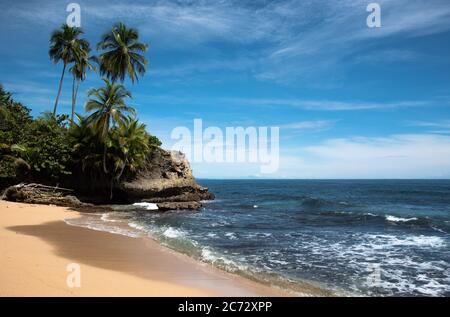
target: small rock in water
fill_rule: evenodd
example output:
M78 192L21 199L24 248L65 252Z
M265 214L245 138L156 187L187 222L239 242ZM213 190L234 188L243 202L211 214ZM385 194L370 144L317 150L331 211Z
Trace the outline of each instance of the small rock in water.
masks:
M188 202L171 202L157 203L159 210L163 211L170 210L182 210L180 209L195 210L196 210L202 207L201 203L195 201L192 201Z

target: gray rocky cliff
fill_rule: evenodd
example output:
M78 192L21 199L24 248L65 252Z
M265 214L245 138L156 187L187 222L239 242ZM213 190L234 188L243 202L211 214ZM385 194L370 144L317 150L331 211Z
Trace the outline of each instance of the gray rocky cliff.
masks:
M176 151L168 151L158 148L150 153L147 158L147 163L131 177L118 185L118 189L124 193L130 200L137 201L137 200L156 203L165 203L166 208L171 205L166 203L196 202L214 199L214 195L206 188L199 185L194 178L190 165L183 153ZM180 209L181 204L172 204ZM196 204L191 204L188 206L196 206Z

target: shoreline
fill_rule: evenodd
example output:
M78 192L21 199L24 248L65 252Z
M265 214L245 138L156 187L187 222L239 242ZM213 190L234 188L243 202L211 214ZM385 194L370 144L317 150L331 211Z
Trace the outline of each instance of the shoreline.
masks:
M26 204L0 201L0 235L3 242L1 247L0 296L294 296L303 295L308 296L323 295L306 289L303 294L296 294L256 282L238 275L226 272L168 248L148 237L133 238L118 234L95 230L67 224L63 220L82 217L81 213L65 207ZM66 267L71 263L79 264L81 287L71 288L67 286L66 280L69 274Z
M344 292L339 292L330 290L324 285L320 285L316 282L303 280L303 281L298 280L294 282L280 276L267 275L249 272L240 268L237 263L231 270L226 264L225 266L217 265L213 262L203 260L201 255L189 252L185 249L162 240L136 223L110 216L110 212L115 212L118 210L114 209L110 211L92 212L82 212L79 218L74 220L69 219L64 221L68 225L121 235L128 237L147 239L154 243L163 250L192 263L208 267L217 272L242 279L258 285L281 291L283 295L294 296L344 296ZM122 213L126 213L126 211L118 211Z

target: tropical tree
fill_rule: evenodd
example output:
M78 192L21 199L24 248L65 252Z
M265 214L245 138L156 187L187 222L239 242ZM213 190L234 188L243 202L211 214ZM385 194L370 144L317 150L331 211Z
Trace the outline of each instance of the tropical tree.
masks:
M50 58L55 64L61 61L63 62L63 68L59 84L58 92L57 94L53 111L53 116L55 116L60 95L65 72L68 64L73 62L76 57L80 55L83 49L89 46L89 43L85 40L79 38L84 32L79 28L71 27L64 23L60 29L56 30L51 33L49 54Z
M85 110L88 112L95 111L87 117L91 124L94 132L100 142L104 145L103 162L103 168L105 173L108 173L106 161L107 148L110 141L109 138L110 129L125 121L128 114L135 115L135 108L126 105L125 100L127 97L131 97L131 93L121 84L116 83L112 83L107 79L103 79L105 83L105 86L97 89L92 89L88 92L88 96L91 97L85 105Z
M31 110L13 99L11 93L3 89L0 84L0 143L12 145L23 141L29 125L32 121Z
M146 156L150 148L150 144L149 140L150 136L147 132L145 124L141 123L137 120L130 117L127 117L122 124L121 124L112 131L111 140L113 151L116 154L114 158L114 169L116 173L116 180L119 181L123 174L126 167L131 171L134 171L141 166L145 162Z
M26 135L22 141L14 149L31 167L32 176L37 180L44 182L60 181L65 176L71 174L70 167L71 167L72 147L67 138L67 131L68 115L62 115L54 116L50 113L45 113L31 122Z
M11 103L12 99L12 94L9 92L5 91L2 85L0 83L0 129L1 129L4 123L3 121L7 118L8 114L7 106Z
M30 170L30 165L20 157L24 148L17 143L23 142L26 137L28 127L32 120L29 109L25 107L20 103L14 101L11 93L5 90L0 83L0 188L12 184L9 182L19 179Z
M0 84L0 106L4 106L11 101L12 97L12 94L9 92L5 90L4 91L3 85Z
M147 51L149 45L139 42L139 35L137 30L133 28L129 28L122 23L115 24L111 31L103 35L101 40L97 45L97 49L103 51L99 57L100 73L110 79L114 82L118 80L124 81L126 75L128 75L133 83L138 80L138 75L144 75L148 61L143 54Z
M103 146L99 141L93 130L91 123L86 116L84 117L78 114L75 114L76 120L73 120L69 130L69 135L71 138L70 143L73 144L73 153L72 160L74 164L73 168L76 173L81 173L78 181L82 183L87 179L89 179L89 184L104 177L104 174L102 169L103 163Z
M73 76L72 87L72 109L71 120L73 123L75 113L76 103L80 82L86 80L86 74L88 70L95 71L96 69L95 65L91 62L96 60L96 58L90 55L90 49L88 44L87 47L82 48L79 53L76 57L73 65L70 70Z

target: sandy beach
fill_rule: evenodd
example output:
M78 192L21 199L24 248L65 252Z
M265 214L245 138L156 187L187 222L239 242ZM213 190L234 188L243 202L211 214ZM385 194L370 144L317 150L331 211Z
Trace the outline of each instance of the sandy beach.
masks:
M0 296L282 296L291 295L278 289L259 284L241 277L218 270L209 265L198 262L184 255L176 253L147 238L134 238L68 225L62 220L81 216L78 212L62 207L24 204L0 201ZM80 287L68 287L67 279L71 273L68 269L73 262L80 267Z

